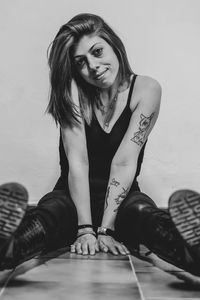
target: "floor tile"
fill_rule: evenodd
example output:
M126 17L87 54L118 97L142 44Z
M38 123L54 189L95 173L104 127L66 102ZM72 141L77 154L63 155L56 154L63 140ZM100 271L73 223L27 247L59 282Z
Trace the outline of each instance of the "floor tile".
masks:
M76 300L97 300L106 299L125 300L131 299L140 300L140 294L128 260L107 260L98 258L100 259L75 259L57 258L50 260L44 265L42 265L17 278L8 285L3 295L2 300L34 299L41 300L61 299Z
M141 289L146 300L152 300L157 299L155 300L172 299L200 299L200 287L191 286L184 282L178 279L177 277L160 270L156 267L152 266L151 264L134 257L132 257L133 262L135 269L136 275L138 279ZM172 267L174 266L169 265Z
M50 252L50 253L43 255L44 258L54 258L56 257L62 259L84 259L101 260L105 259L106 260L128 260L128 257L125 255L114 255L110 253L97 253L94 255L93 256L89 255L81 255L75 254L70 252L70 248L68 247L64 248L62 248L58 250Z

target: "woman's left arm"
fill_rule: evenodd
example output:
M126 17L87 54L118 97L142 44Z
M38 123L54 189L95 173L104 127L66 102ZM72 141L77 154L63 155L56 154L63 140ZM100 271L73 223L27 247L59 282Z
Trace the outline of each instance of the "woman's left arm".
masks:
M130 121L129 126L119 147L112 161L110 172L110 176L107 188L104 213L101 226L107 228L114 230L114 223L118 208L127 195L134 179L137 167L137 162L140 151L147 139L157 119L159 112L161 96L161 88L158 82L150 78L144 78L143 83L138 88L137 98L131 99L136 102ZM108 249L115 254L116 250L112 249Z

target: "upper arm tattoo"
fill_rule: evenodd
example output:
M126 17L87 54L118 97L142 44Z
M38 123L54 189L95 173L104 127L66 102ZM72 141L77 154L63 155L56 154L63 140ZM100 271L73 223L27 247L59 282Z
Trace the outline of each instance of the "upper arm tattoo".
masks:
M131 138L131 141L135 142L137 145L142 146L145 142L147 136L148 130L151 124L151 122L155 113L153 113L149 116L144 116L142 113L140 116L139 129L136 133L135 131L133 138Z

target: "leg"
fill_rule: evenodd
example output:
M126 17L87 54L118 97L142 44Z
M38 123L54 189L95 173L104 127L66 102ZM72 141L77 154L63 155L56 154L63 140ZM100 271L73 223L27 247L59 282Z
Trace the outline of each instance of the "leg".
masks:
M25 217L28 218L35 216L39 219L45 229L47 242L47 248L51 250L57 248L62 247L73 242L76 236L78 223L77 214L76 208L70 196L66 191L62 190L54 190L47 194L41 199L36 207L27 212Z
M120 206L116 217L115 228L117 236L120 240L124 242L132 248L138 249L139 244L143 243L144 239L144 233L142 229L143 225L143 219L144 219L142 211L144 206L151 208L156 208L156 206L152 199L145 194L139 191L135 191L130 193Z
M152 200L146 195L140 192L131 192L123 202L120 207L116 219L115 228L120 240L130 247L136 247L140 244L144 244L146 246L153 252L165 260L177 266L194 273L195 271L194 267L195 263L192 259L184 242L177 230L168 212L158 208Z
M11 268L26 260L27 260L44 251L48 251L54 249L65 246L67 243L71 243L75 239L77 227L77 215L75 206L69 196L66 195L65 191L54 191L44 196L39 202L38 205L27 212L20 225L16 231L7 249L6 255L1 263L1 269Z

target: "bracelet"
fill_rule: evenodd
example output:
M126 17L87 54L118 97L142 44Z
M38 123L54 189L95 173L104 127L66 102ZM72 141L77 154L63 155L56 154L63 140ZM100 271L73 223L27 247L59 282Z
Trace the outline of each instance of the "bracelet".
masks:
M87 232L78 234L77 237L78 238L84 235L89 234L90 234L96 237L96 233L93 231L91 232Z
M107 235L112 237L115 238L115 232L112 230L108 228L104 227L98 227L97 232L98 235Z
M84 224L82 225L78 225L78 229L91 228L93 228L93 225L89 224Z

